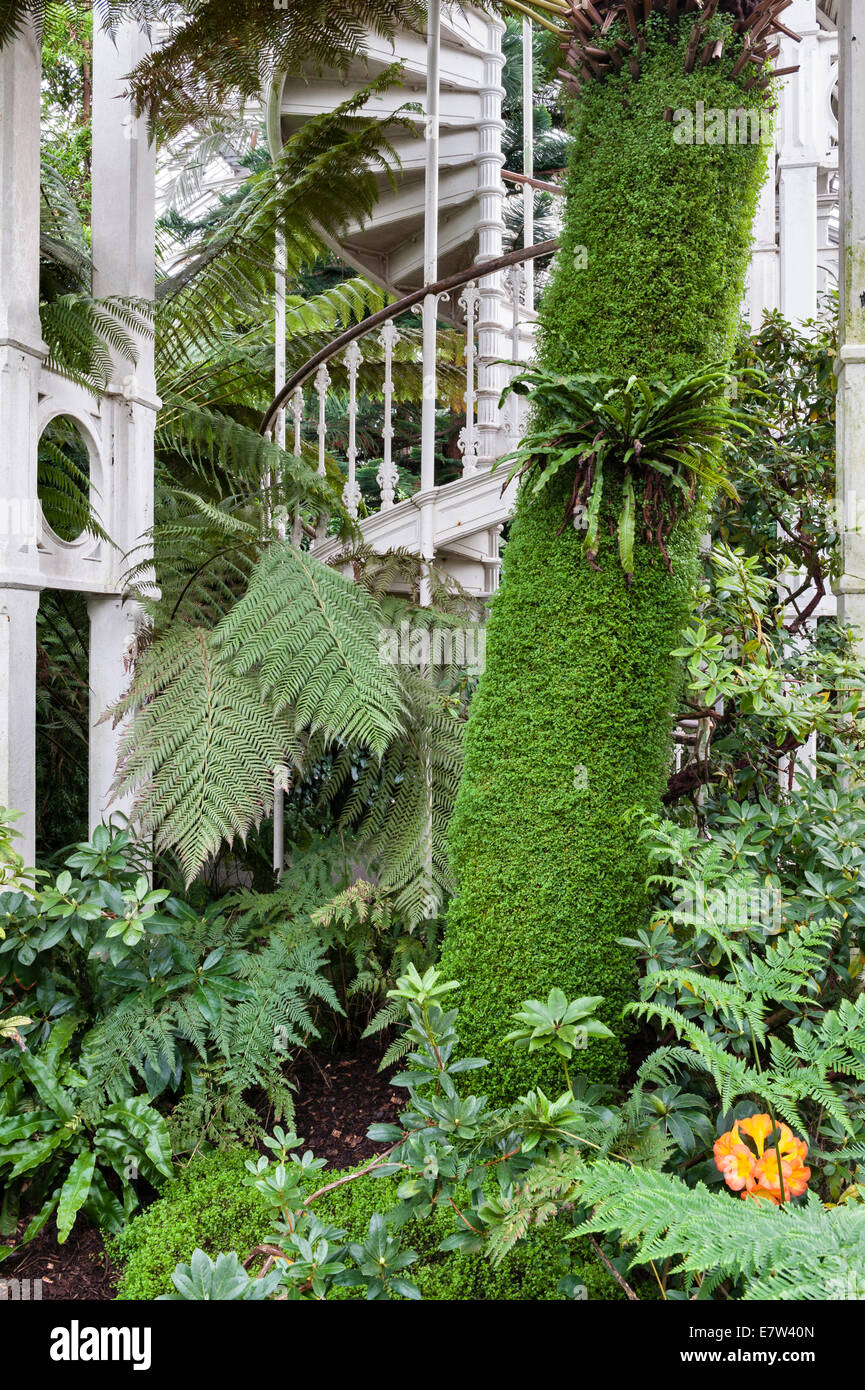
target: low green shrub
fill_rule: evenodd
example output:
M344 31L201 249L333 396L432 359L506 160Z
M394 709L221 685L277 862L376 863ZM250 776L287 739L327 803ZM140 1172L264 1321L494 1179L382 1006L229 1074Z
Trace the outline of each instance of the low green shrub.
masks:
M197 1247L212 1255L235 1250L242 1259L269 1234L272 1211L262 1196L244 1183L246 1151L234 1149L198 1157L164 1188L162 1195L109 1246L113 1258L124 1265L117 1296L125 1300L148 1300L173 1292L172 1275L178 1263L188 1263ZM570 1271L571 1287L584 1285L588 1299L615 1300L624 1294L590 1254L580 1270L565 1256L561 1227L554 1222L536 1229L497 1269L483 1254L444 1253L436 1248L452 1226L444 1213L427 1221L412 1221L400 1229L401 1245L414 1247L420 1258L406 1271L427 1300L551 1300L582 1296L559 1289L559 1281ZM372 1215L389 1212L397 1203L396 1185L391 1179L366 1177L341 1185L315 1201L315 1213L346 1231L348 1240L364 1240ZM363 1289L332 1289L330 1298L363 1297ZM324 1181L334 1181L345 1173L328 1173Z
M188 1262L197 1247L211 1254L234 1250L243 1258L267 1233L271 1218L269 1205L261 1194L245 1185L247 1150L229 1149L197 1156L165 1185L160 1196L109 1243L109 1253L123 1268L118 1287L119 1300L151 1300L174 1291L171 1277L178 1263Z
M466 1300L559 1300L578 1295L566 1293L557 1286L566 1274L572 1287L584 1286L587 1299L611 1301L625 1295L590 1253L581 1269L573 1263L574 1244L564 1247L562 1226L554 1222L535 1229L498 1268L483 1254L445 1253L436 1248L453 1230L453 1221L446 1212L436 1213L430 1220L412 1220L399 1229L401 1245L413 1248L420 1258L405 1271L426 1300ZM346 1230L351 1240L362 1241L375 1212L386 1213L397 1205L396 1183L391 1179L369 1177L341 1185L315 1202L316 1214ZM330 1298L363 1298L363 1289L333 1289Z

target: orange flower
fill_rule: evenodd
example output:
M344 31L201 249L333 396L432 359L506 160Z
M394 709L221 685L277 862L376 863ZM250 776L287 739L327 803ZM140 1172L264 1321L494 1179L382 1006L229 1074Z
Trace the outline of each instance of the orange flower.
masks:
M715 1164L724 1175L725 1181L732 1190L737 1191L753 1185L752 1175L754 1163L754 1155L740 1140L735 1123L733 1129L721 1136L714 1146Z
M741 1192L742 1197L768 1201L777 1205L790 1197L801 1195L805 1190L811 1175L804 1163L807 1153L807 1142L795 1138L789 1127L782 1123L776 1126L768 1114L758 1114L734 1122L732 1129L721 1136L714 1146L715 1163L732 1190ZM766 1148L767 1141L776 1130L776 1142ZM753 1149L743 1142L743 1134L753 1142Z
M766 1114L758 1114L736 1121L734 1128L738 1127L739 1131L744 1133L753 1140L759 1157L763 1155L765 1143L775 1127L770 1116Z

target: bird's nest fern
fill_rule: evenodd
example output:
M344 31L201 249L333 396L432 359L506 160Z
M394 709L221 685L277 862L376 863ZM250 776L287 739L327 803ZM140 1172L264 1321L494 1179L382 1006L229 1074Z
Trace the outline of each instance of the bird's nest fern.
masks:
M604 491L621 490L621 506L617 524L620 559L629 584L633 579L635 538L641 532L647 546L656 545L672 573L667 542L679 516L694 504L701 484L711 491L721 486L733 499L738 495L719 464L722 442L730 433L749 434L751 429L727 395L730 377L723 365L714 365L671 383L632 376L626 380L596 373L563 375L536 368L519 373L505 390L529 397L535 424L515 451L499 462L512 464L503 488L517 476L537 496L566 468L572 481L559 533L571 522L585 527L583 550L588 563L597 569Z

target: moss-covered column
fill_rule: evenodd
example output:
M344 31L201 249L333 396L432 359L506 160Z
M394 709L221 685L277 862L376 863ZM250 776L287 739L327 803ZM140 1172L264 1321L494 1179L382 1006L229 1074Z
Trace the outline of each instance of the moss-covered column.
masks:
M574 475L559 478L531 503L523 490L505 553L502 584L488 623L486 669L473 702L467 732L466 764L449 839L458 888L444 939L443 968L461 983L461 1031L466 1049L491 1061L485 1084L502 1101L537 1083L556 1091L561 1083L556 1064L501 1043L513 1010L527 997L544 997L555 984L569 995L603 994L601 1017L619 1034L615 1043L593 1044L581 1060L590 1076L614 1080L624 1064L622 1008L635 993L634 953L616 942L646 923L645 860L633 811L657 808L667 779L680 672L670 654L691 611L705 509L700 502L680 518L668 545L672 575L657 547L637 538L633 584L627 584L608 523L617 514L616 477L611 477L597 571L585 561L580 531L560 526ZM725 16L716 16L707 38L725 40L724 57L686 73L693 14L673 28L658 14L644 28L637 81L625 63L621 71L586 83L571 113L575 140L569 173L562 249L541 303L539 362L546 368L673 379L729 356L737 328L754 211L766 159L758 121L740 121L741 107L760 109L767 97L743 92L743 77L730 75L742 45ZM722 126L709 111L723 112L723 143L705 140ZM616 23L605 42L627 29Z

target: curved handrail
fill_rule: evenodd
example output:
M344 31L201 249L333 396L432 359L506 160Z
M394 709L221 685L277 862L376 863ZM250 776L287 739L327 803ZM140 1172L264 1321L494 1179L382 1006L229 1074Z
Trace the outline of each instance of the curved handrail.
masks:
M561 196L565 196L566 190L562 185L528 176L520 173L502 169L501 174L502 179L521 185L526 185L536 190L548 192Z
M369 316L347 330L315 354L288 379L267 408L259 425L259 433L265 436L278 412L295 390L309 379L321 364L326 362L376 326L393 318L425 299L428 294L442 294L501 270L558 250L560 243L556 238L532 246L516 250L438 280L409 294Z

